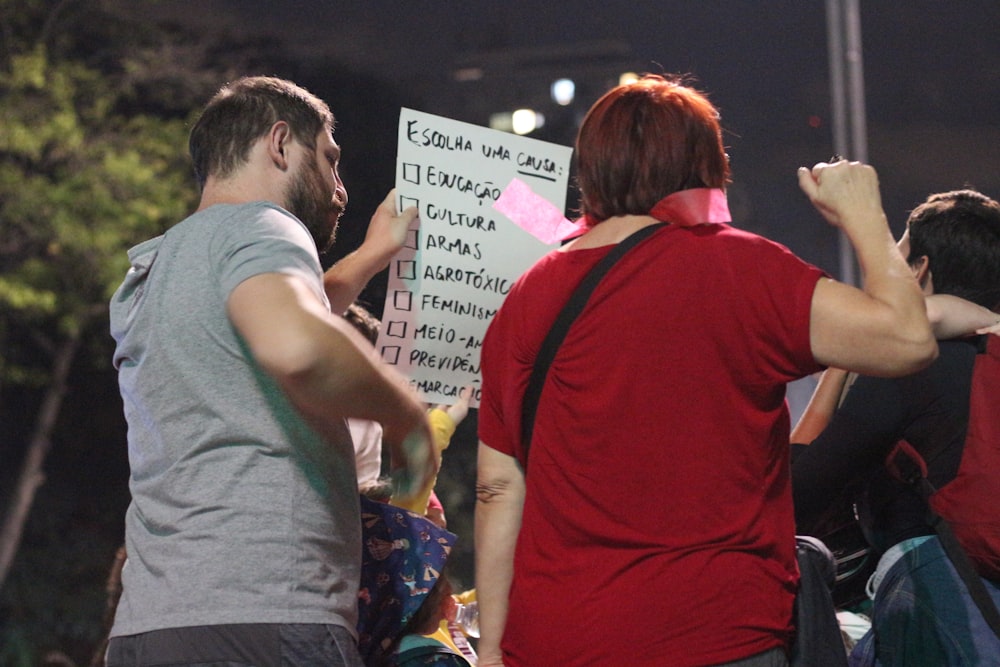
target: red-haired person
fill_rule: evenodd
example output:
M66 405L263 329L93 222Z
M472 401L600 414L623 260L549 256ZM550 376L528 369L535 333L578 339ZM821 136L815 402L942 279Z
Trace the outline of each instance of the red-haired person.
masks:
M476 521L476 581L480 615L479 665L605 665L632 662L654 665L785 665L797 579L789 466L786 384L829 365L885 376L911 373L928 365L937 353L919 287L894 243L882 209L876 173L870 166L844 161L799 169L799 186L825 218L849 237L866 278L863 290L835 281L776 243L731 226L725 192L730 175L717 110L704 95L681 82L652 76L612 89L593 105L580 128L575 151L586 233L541 259L519 279L491 324L483 344ZM541 342L581 277L617 244L638 229L660 222L668 222L622 258L603 279L558 350L540 397L528 464L520 437L522 397Z

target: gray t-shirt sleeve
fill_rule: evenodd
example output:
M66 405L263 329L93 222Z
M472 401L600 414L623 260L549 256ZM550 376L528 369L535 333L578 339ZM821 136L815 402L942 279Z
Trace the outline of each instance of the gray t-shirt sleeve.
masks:
M210 256L220 257L218 283L222 300L226 301L233 289L248 278L265 273L277 273L299 277L310 286L322 302L328 304L322 285L322 270L313 240L303 224L283 209L263 203L246 215L228 224L220 225L212 241L216 246Z

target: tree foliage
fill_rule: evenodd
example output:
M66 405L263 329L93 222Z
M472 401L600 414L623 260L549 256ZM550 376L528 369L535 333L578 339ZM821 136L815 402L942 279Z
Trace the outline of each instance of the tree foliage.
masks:
M42 46L29 52L11 57L9 71L0 74L0 92L6 101L0 113L0 221L0 298L8 326L25 326L44 334L50 344L81 329L96 307L105 303L128 266L124 251L136 241L156 233L183 214L192 203L186 168L177 147L184 144L184 121L143 116L125 117L115 114L113 84L93 70L77 63L52 63ZM24 376L11 367L15 377L5 376L6 381Z
M62 486L40 500L44 512L29 513L37 491L52 472L44 464L57 428L72 368L109 366L110 351L106 320L107 301L127 269L127 248L161 232L190 211L196 199L185 154L187 113L182 109L185 89L190 100L206 74L172 88L175 94L143 107L140 93L151 84L153 52L163 49L163 41L141 42L143 30L127 31L122 23L93 9L94 3L0 0L0 223L0 418L5 426L0 437L0 501L4 519L0 537L0 664L39 665L46 651L58 649L83 662L98 638L104 601L101 589L83 583L101 580L116 546L93 529L83 511L91 499ZM95 49L80 41L98 40L103 46Z
M186 138L185 119L141 112L122 113L133 97L136 69L124 55L113 69L108 67L108 48L90 59L106 68L102 71L78 56L64 35L74 32L94 37L94 25L116 25L97 13L74 14L64 7L76 3L2 0L11 20L4 25L4 57L0 69L0 194L0 380L4 385L45 385L47 360L67 336L78 336L104 305L127 267L126 248L161 231L184 214L194 202L182 149ZM81 25L63 25L56 22L59 16L85 22ZM34 30L39 34L34 42L22 34Z

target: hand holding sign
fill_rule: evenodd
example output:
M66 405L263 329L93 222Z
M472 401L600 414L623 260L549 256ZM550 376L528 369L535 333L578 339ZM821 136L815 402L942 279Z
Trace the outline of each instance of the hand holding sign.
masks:
M391 262L382 329L377 346L383 358L407 376L426 402L454 404L463 386L472 385L471 407L479 406L479 350L489 322L518 276L550 249L570 224L563 216L571 149L411 110L401 110L397 164L397 189L400 208L417 206L420 218L409 225L400 251ZM517 225L493 208L503 189L515 179L518 183L505 202L521 209L508 208ZM543 241L533 234L543 231ZM536 212L544 211L541 221Z

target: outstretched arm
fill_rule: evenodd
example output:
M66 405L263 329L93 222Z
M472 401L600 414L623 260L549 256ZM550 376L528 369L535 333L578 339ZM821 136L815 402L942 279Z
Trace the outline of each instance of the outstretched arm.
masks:
M401 469L397 475L411 482L406 495L415 494L435 473L431 436L422 405L400 375L380 361L374 350L346 320L329 312L314 292L299 277L265 272L241 282L231 293L227 302L227 313L235 328L246 342L255 360L280 386L291 402L321 436L331 439L343 431L343 418L352 417L377 421L383 425L383 440L391 449L395 466Z
M864 278L864 290L828 279L820 279L815 289L811 306L810 336L813 354L819 363L877 376L893 376L909 374L926 366L936 357L937 347L928 322L922 293L892 236L882 209L877 176L873 168L865 164L842 161L834 164L820 163L811 169L799 169L799 185L814 205L831 224L843 230L855 250Z
M458 399L453 405L439 405L428 411L427 416L431 429L434 446L436 466L439 470L442 460L442 453L449 445L452 437L457 427L467 415L472 394L474 387L465 387L460 391ZM404 503L395 498L391 499L394 504L422 515L427 515L429 499L437 480L436 474L410 501Z
M331 305L332 312L339 314L345 312L349 305L355 301L368 282L379 272L386 268L392 258L402 247L405 241L408 227L417 216L417 207L410 207L401 212L397 212L395 202L395 190L391 190L371 218L363 244L356 250L343 258L326 271L324 277L324 288Z
M953 295L940 294L925 296L926 312L936 339L941 340L976 334L1000 334L1000 314ZM831 367L823 373L806 408L791 433L790 441L794 444L810 444L826 427L843 398L849 375L847 371Z
M523 472L515 459L480 442L478 451L475 522L476 586L480 618L480 638L478 643L479 665L483 667L503 665L500 645L506 623L508 608L508 597L513 576L514 551L520 527L525 493L525 480Z
M961 298L947 294L937 294L926 297L927 315L937 339L942 340L982 333L997 333L1000 329L1000 314Z

